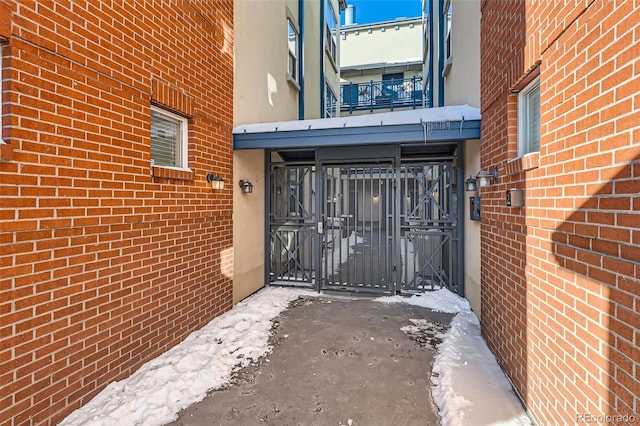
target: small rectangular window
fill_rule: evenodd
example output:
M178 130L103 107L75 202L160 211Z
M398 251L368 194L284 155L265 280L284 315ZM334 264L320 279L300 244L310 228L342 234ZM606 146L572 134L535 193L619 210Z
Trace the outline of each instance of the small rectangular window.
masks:
M287 19L288 25L288 76L292 79L297 82L298 80L298 55L299 33L296 26L293 23L290 18Z
M444 17L444 31L443 35L444 43L445 68L443 71L443 75L447 74L451 65L453 61L452 52L452 1L448 0L445 4L443 9Z
M337 115L337 97L331 88L328 83L325 83L325 118L336 117Z
M538 77L523 89L518 95L518 155L522 156L532 152L537 152L540 148L540 82Z
M186 118L154 106L151 107L151 159L155 166L172 167L186 169L188 168L187 153L188 121Z
M337 21L335 15L333 6L330 0L325 0L325 49L329 55L336 67L338 63L337 56Z

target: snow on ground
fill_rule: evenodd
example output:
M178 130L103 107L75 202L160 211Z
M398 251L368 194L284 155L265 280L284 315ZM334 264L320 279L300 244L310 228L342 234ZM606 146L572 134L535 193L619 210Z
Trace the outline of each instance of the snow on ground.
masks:
M163 425L176 419L179 411L203 399L208 391L228 383L234 370L247 365L270 351L268 341L272 325L271 320L288 307L288 303L301 295L314 296L318 294L310 291L270 287L263 290L239 303L230 311L216 318L201 329L188 336L184 341L157 358L145 364L128 378L110 384L86 405L73 412L59 424L65 426L88 425L96 426L153 425Z
M348 237L339 237L334 240L334 245L339 240L339 245L331 250L332 256L331 258L327 259L329 273L336 274L340 267L342 265L347 262L349 255L353 253L356 245L364 242L363 238L359 236L353 231Z
M532 424L506 377L480 334L480 324L475 314L471 311L468 301L445 289L439 290L405 298L400 296L384 297L376 300L386 303L407 303L424 307L437 311L456 314L449 329L445 334L442 343L438 346L432 372L432 395L438 407L443 426L462 426L466 425L481 426L487 425L498 426L527 426Z
M127 379L111 383L89 403L70 414L60 425L66 426L87 425L95 426L162 425L175 420L180 410L203 399L209 391L229 383L233 372L271 351L268 342L273 318L279 315L299 295L316 296L315 292L299 289L269 287L242 301L230 311L216 318L204 327L188 336L184 341L157 358L145 364ZM480 325L466 300L447 290L443 289L406 298L395 296L375 299L385 303L409 303L439 311L457 314L439 346L433 367L434 376L432 393L445 426L482 425L522 426L531 424L505 376L480 335Z
M436 311L455 314L465 311L471 312L469 304L467 300L445 289L440 289L433 291L429 291L421 294L417 294L410 297L396 296L381 297L374 300L385 303L406 303L427 308Z

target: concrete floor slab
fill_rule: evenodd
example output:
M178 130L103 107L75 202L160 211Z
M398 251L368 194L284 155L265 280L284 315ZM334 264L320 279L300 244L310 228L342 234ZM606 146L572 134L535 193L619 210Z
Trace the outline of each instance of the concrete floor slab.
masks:
M272 338L273 352L257 363L238 372L233 384L224 389L213 391L203 401L184 410L172 425L379 425L438 425L439 418L431 397L430 376L438 335L445 332L453 316L406 304L385 304L361 298L323 296L316 298L300 298L275 320Z

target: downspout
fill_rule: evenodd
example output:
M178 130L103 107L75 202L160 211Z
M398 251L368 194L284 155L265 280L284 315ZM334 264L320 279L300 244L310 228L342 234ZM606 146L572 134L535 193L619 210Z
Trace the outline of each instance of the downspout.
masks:
M264 249L264 286L270 285L271 281L271 250L271 222L269 213L271 210L271 189L272 181L271 183L272 174L270 173L271 167L271 149L263 149L264 155L265 181L264 214L264 236L263 236L265 244Z
M438 60L438 69L437 73L438 77L438 107L444 106L444 77L442 73L444 69L444 42L443 38L444 16L442 6L438 0L438 23L439 21L438 30L438 51L439 55Z
M298 20L300 33L299 38L298 64L299 68L298 72L300 89L299 92L299 109L299 120L304 120L305 116L304 109L305 96L304 85L304 0L298 0Z
M457 210L456 227L458 243L457 246L457 292L460 297L465 297L465 239L464 235L465 231L465 206L464 169L464 141L457 141L456 175L455 178L457 183L456 190Z
M434 107L433 98L433 61L434 57L433 40L434 33L433 32L433 0L427 0L427 14L429 22L429 42L430 46L429 53L428 64L427 65L429 69L428 74L427 72L428 78L427 97L428 107Z
M320 36L320 88L320 113L319 118L324 118L325 100L325 62L324 45L326 36L325 31L325 12L325 0L320 0L320 29L321 27Z

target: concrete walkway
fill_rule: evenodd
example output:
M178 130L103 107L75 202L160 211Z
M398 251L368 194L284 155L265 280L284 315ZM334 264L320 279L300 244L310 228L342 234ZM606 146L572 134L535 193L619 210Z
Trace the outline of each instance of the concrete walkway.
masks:
M256 365L240 370L232 386L211 393L207 398L183 411L173 425L378 425L437 425L440 421L430 393L430 371L439 334L445 332L453 316L406 304L385 304L363 299L349 300L343 297L322 296L318 298L299 299L292 307L281 314L272 335L273 352Z

